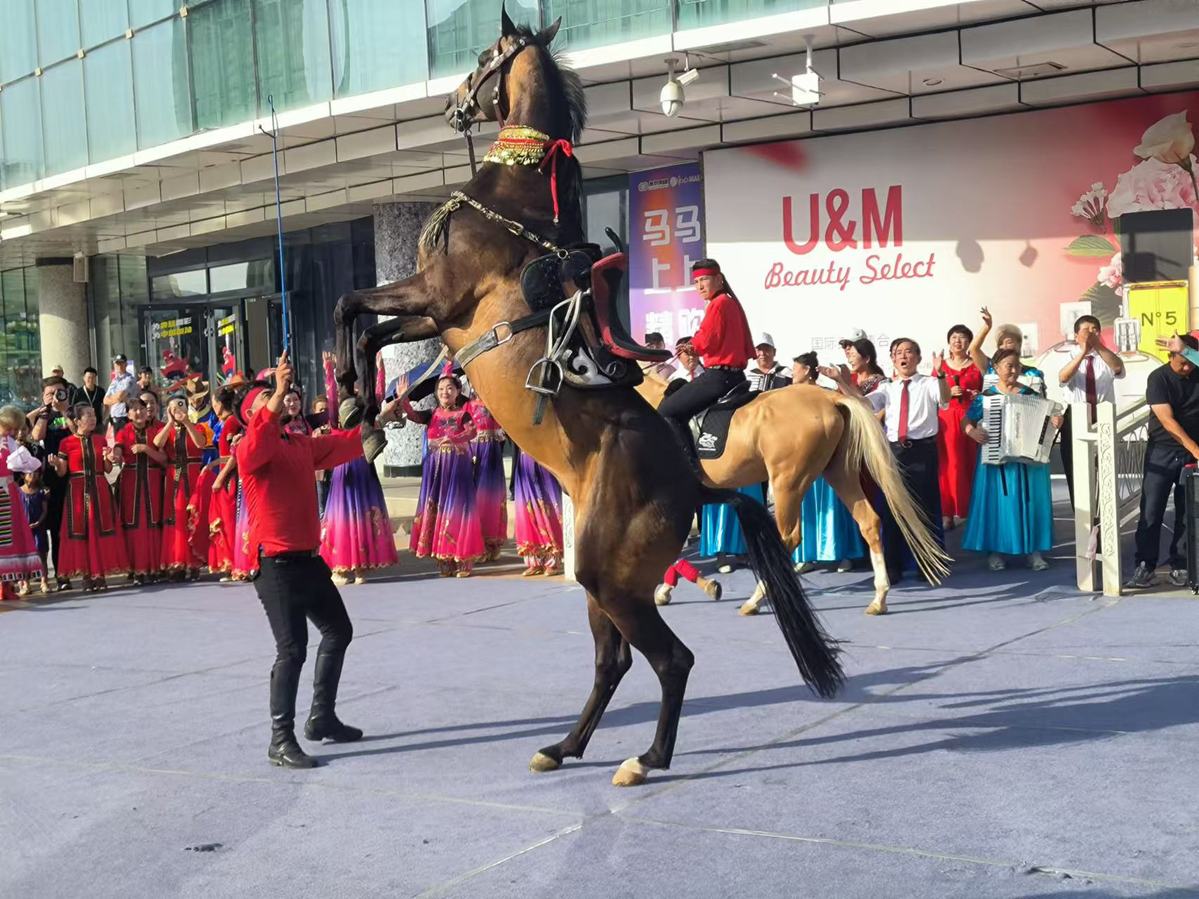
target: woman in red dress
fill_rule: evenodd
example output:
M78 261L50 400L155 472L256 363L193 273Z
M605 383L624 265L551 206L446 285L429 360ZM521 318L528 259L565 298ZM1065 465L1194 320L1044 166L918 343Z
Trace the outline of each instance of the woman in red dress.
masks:
M187 401L181 395L170 398L167 408L167 423L154 439L155 446L165 451L168 459L164 504L165 511L161 562L164 572L170 573L175 580L198 579L201 565L206 563L206 558L197 554L192 541L193 532L198 523L192 517L191 500L203 469L203 450L212 443L212 433L206 424L192 422L188 416Z
M968 349L973 339L973 333L965 324L957 324L950 329L947 336L948 351L941 367L950 389L951 398L949 404L939 412L940 426L938 437L940 491L942 500L943 527L948 531L967 516L970 505L971 491L978 452L977 444L964 432L963 425L965 416L974 398L982 388L983 375L970 357Z
M124 466L119 477L117 493L129 564L129 574L133 583L139 586L158 577L161 568L164 486L164 472L167 461L167 455L154 445L155 438L164 426L159 422L150 420L148 406L139 398L129 398L127 404L130 421L116 436L116 444L120 447Z
M67 581L76 576L82 576L84 589L90 591L105 590L107 575L125 571L129 568L123 534L120 529L114 498L105 476L111 469L113 458L120 458L120 450L108 447L103 436L96 433L96 411L87 403L75 406L74 433L61 441L58 454L50 459L57 473L68 480L67 491L60 534L61 547L56 574Z
M217 473L211 487L208 522L210 540L208 555L208 563L210 570L221 575L222 580L228 580L233 575L237 517L237 499L239 483L231 442L242 430L240 423L233 413L236 396L236 385L228 383L214 393L213 407L222 423L217 443L218 450Z

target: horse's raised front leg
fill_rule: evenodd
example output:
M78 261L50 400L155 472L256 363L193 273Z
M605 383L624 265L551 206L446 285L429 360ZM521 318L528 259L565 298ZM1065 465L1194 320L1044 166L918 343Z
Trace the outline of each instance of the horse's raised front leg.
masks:
M530 771L541 772L557 770L565 757L582 758L589 741L621 680L632 664L630 648L611 620L600 608L594 597L589 593L587 597L588 618L595 644L595 677L593 687L578 721L566 738L557 744L543 748L535 754L530 762Z
M431 301L427 273L422 271L402 281L348 293L339 298L334 310L334 324L336 332L337 379L343 397L354 395L360 386L373 392L373 385L365 384L360 385L354 357L355 346L354 325L359 315L370 314L423 318L428 316Z
M398 316L375 324L364 330L356 345L354 365L356 370L361 373L364 386L361 410L362 416L370 425L374 424L382 397L376 395L377 377L377 355L383 347L398 343L428 339L438 336L438 330L433 320L427 317Z

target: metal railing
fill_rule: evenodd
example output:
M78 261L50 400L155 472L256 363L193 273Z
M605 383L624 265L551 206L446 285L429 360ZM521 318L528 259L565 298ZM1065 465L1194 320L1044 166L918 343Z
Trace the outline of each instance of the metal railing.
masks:
M1083 426L1089 419L1087 403L1074 403L1071 408L1073 428L1074 539L1078 588L1085 592L1101 592L1108 596L1121 596L1122 574L1121 530L1138 514L1147 441L1147 425L1151 411L1143 398L1121 409L1110 403L1098 404L1095 424Z

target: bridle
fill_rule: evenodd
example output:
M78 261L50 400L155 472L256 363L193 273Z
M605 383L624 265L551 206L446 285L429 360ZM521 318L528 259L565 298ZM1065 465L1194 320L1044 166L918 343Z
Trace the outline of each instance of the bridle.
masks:
M454 109L451 119L451 126L463 135L467 145L472 175L478 174L472 135L470 129L476 114L482 114L484 110L477 97L487 81L498 73L500 77L497 78L489 101L496 121L502 126L501 106L504 77L502 71L509 62L529 45L528 39L522 36L513 41L506 50L501 51L497 48L489 62L477 75L467 93Z

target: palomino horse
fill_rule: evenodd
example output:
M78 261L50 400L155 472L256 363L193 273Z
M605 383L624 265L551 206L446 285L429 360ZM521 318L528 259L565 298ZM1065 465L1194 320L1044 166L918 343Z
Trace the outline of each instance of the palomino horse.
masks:
M563 740L538 751L529 765L535 772L556 769L565 757L580 757L637 649L646 657L661 682L662 700L654 741L646 753L623 762L612 779L617 786L643 783L650 769L670 767L683 698L693 655L661 618L652 596L663 571L676 560L698 503L734 501L746 534L755 571L767 582L780 627L804 679L823 697L835 693L843 678L836 650L809 607L772 520L762 506L734 493L704 487L692 473L667 423L631 388L580 390L566 385L545 408L523 383L546 352L545 318L535 325L520 285L521 272L530 260L582 240L581 171L568 143L581 132L585 115L582 87L574 73L560 69L548 49L559 25L538 33L515 27L505 13L501 38L481 55L478 69L447 100L447 119L461 129L480 119L496 118L506 126L475 177L431 219L422 238L417 273L406 280L343 296L337 306L339 381L344 391L360 388L367 422L378 412L372 371L375 349L383 343L439 336L462 365L483 402L516 443L557 477L575 504L576 579L586 589L588 617L595 644L595 682L577 724ZM367 329L351 356L353 319L364 312L398 317ZM535 425L536 408L545 416ZM487 86L487 100L476 99Z
M795 549L801 541L801 506L804 495L817 477L823 475L854 518L869 549L874 576L875 597L865 611L872 615L885 614L890 583L883 557L879 517L862 490L860 474L864 468L879 487L923 572L933 582L946 573L944 554L902 480L885 436L869 406L860 400L806 383L767 391L733 412L723 450L718 458L700 461L706 482L720 488L736 488L769 481L774 498L776 523L789 552ZM667 383L649 375L636 389L656 408L664 397ZM741 614L756 614L768 588L760 581L756 592L740 607Z

